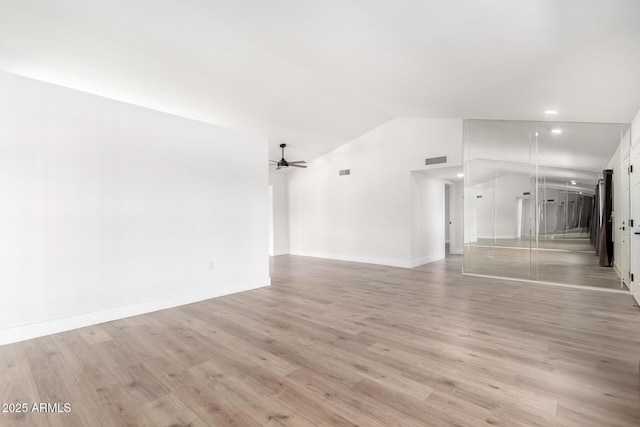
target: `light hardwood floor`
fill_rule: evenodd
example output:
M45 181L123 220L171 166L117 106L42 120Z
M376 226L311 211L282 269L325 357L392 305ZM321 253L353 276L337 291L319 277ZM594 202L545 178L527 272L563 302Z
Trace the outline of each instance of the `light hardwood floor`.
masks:
M477 274L574 285L621 290L627 290L622 284L614 268L599 266L599 260L588 240L573 240L569 239L534 242L524 239L505 239L497 240L479 239L477 243L465 247L466 264L465 271L470 273ZM530 251L529 247L540 247Z
M455 256L411 270L371 265L281 255L271 260L273 286L24 342L0 347L0 402L71 402L73 411L67 414L0 414L0 425L75 426L173 425L250 426L264 425L391 426L640 426L640 313L628 295L475 278L460 275L462 258Z

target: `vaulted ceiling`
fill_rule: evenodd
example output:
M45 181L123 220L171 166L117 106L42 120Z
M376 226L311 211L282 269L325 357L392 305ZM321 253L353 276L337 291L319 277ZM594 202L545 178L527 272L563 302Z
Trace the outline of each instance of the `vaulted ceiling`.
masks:
M558 120L569 121L629 122L640 107L640 0L276 0L272 1L158 0L23 0L0 2L0 66L2 70L216 124L242 128L270 137L274 156L281 141L290 144L289 157L311 157L327 151L397 116L545 120L544 109L559 109Z

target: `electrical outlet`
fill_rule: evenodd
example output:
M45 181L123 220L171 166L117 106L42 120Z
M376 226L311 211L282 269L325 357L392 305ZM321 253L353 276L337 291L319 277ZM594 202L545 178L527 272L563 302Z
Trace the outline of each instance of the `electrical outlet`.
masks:
M213 260L209 262L209 270L211 271L215 270L216 266L215 261L214 262Z

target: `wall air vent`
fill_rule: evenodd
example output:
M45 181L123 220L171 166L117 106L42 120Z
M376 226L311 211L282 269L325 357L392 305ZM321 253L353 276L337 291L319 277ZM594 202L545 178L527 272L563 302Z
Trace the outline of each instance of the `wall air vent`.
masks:
M425 165L433 165L438 164L447 163L447 156L440 156L442 157L437 157L429 158L425 159Z
M350 175L350 169L346 169L344 170L340 170L339 173L340 176L349 175Z

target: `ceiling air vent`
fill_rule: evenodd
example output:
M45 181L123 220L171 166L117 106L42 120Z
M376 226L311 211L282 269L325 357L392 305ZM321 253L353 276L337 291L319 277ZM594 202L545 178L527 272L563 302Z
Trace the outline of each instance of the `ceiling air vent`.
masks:
M425 159L425 165L433 165L438 164L447 163L447 156L440 156L442 157L437 157L429 158Z
M340 170L339 173L340 176L349 175L350 175L350 169L346 169L344 170Z

